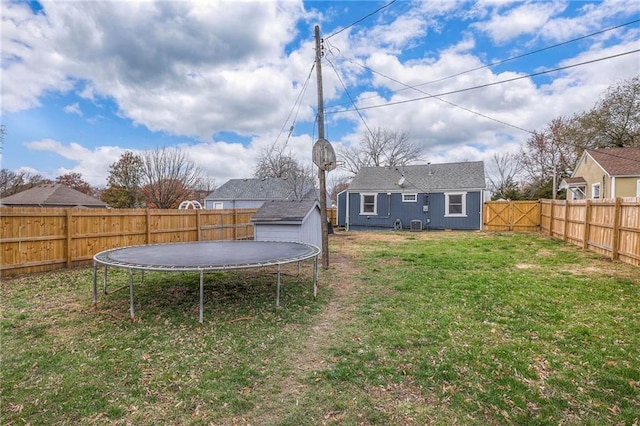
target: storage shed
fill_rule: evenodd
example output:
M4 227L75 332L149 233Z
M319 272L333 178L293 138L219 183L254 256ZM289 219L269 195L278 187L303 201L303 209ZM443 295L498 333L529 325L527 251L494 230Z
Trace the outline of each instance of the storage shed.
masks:
M254 239L258 241L287 241L309 243L321 248L322 242L321 217L320 207L317 200L306 199L302 200L280 201L266 201L253 216L251 220L254 226Z

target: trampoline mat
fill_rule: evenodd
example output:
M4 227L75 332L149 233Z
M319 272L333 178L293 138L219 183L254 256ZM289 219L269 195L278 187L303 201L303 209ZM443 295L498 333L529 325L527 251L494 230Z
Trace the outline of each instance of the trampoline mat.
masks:
M211 242L197 242L143 245L126 247L108 250L96 254L94 258L97 262L115 266L145 269L175 269L196 270L203 269L208 270L256 267L262 265L271 265L287 263L311 258L318 255L320 251L317 247L304 243L267 241L215 241Z

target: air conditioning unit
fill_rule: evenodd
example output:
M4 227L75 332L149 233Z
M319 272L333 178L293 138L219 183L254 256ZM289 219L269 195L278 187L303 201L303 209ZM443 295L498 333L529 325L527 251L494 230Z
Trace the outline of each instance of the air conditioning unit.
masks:
M421 231L422 229L422 221L420 220L411 220L410 225L410 230L413 231Z

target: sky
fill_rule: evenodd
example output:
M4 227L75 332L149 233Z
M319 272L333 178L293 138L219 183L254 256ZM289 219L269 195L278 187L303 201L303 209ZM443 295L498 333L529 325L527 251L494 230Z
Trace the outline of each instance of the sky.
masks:
M126 151L137 153L163 147L181 149L218 187L230 179L252 177L259 153L275 144L283 145L301 164L310 165L313 144L318 138L318 93L316 81L314 26L318 25L323 39L322 78L326 137L336 150L357 145L367 131L378 128L404 132L424 149L418 164L484 160L487 170L495 153L517 152L534 131L540 131L555 118L582 113L594 107L608 89L640 73L640 2L620 1L401 0L393 1L125 1L61 1L21 2L1 0L1 121L6 130L0 157L2 168L52 178L75 171L94 187L105 187L110 166ZM343 174L338 169L327 176L329 184Z

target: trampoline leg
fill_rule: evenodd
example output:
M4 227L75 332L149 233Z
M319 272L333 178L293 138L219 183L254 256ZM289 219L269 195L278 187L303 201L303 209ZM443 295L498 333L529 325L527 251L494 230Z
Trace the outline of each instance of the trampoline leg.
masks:
M97 262L94 262L93 271L93 299L94 307L97 303Z
M133 270L129 268L129 278L130 298L130 312L131 318L133 321L134 317L134 313L133 292Z
M203 272L201 269L200 274L200 293L199 314L199 323L203 325L203 293L204 295L203 286Z
M279 308L280 288L281 277L280 270L280 264L278 264L277 267L277 283L276 302L276 308Z
M103 294L107 294L107 265L104 266L103 283Z
M318 271L318 260L317 255L314 259L313 270L313 294L314 300L317 296L317 291Z

